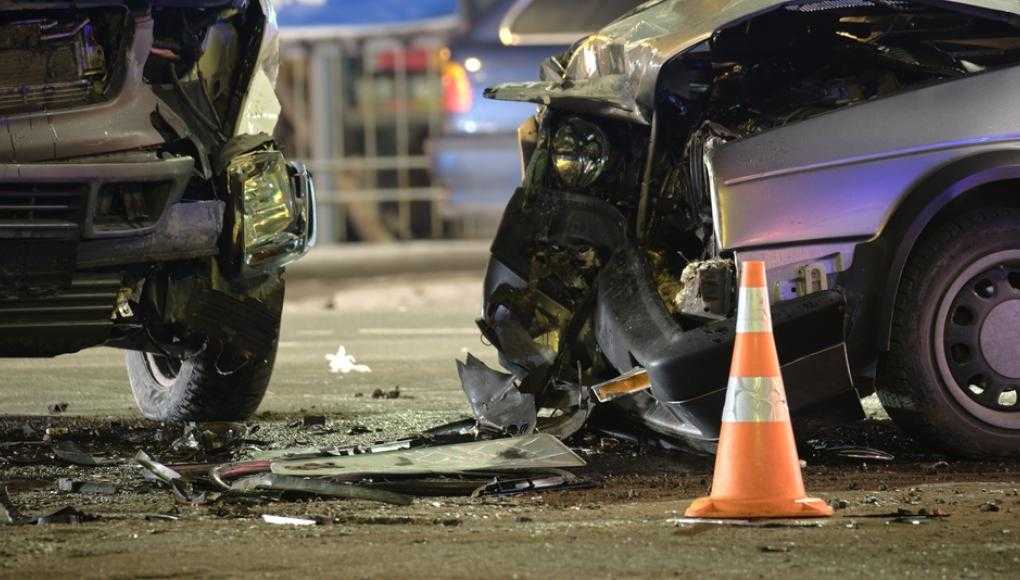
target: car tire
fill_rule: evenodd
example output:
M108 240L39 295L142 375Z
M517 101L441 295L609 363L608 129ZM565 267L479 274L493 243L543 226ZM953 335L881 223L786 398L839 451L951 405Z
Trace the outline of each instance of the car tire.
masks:
M930 445L953 454L967 457L1014 456L1020 454L1020 369L1020 209L988 207L949 218L924 234L912 253L901 278L893 319L890 349L879 363L877 390L883 406L898 426Z
M245 419L254 413L263 399L271 377L276 357L285 288L284 280L280 278L265 283L253 295L242 300L215 293L197 294L190 297L191 302L205 305L198 317L206 327L230 326L233 330L233 339L208 341L201 352L186 359L176 359L167 355L129 350L126 356L126 366L133 395L139 409L146 418L162 421L178 422Z

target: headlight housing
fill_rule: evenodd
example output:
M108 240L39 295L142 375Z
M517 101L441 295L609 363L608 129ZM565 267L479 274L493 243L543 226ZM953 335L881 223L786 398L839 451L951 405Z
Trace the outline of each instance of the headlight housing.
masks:
M227 182L231 197L235 202L233 237L240 251L240 274L254 275L284 266L304 255L315 242L314 190L308 172L300 165L287 163L282 153L273 149L247 153L233 158L227 167Z
M555 133L551 144L553 164L558 177L564 186L571 189L581 189L592 185L601 176L609 161L609 143L603 131L594 124L576 117L571 117L562 123Z

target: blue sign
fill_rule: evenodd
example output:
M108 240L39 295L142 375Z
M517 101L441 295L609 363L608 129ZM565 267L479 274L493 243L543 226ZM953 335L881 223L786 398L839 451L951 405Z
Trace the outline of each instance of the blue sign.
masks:
M322 36L364 33L364 29L430 27L457 24L460 13L460 0L274 0L279 28L285 34L307 32L314 36Z

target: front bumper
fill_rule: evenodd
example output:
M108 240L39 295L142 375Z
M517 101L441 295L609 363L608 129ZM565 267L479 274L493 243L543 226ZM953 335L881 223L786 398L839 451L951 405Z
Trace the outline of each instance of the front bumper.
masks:
M538 283L530 254L536 243L547 242L555 245L580 244L591 246L607 258L594 283L595 297L591 319L598 350L618 373L628 372L636 365L646 368L651 378L653 399L609 403L628 413L637 413L661 426L661 430L708 442L717 438L735 332L734 320L726 320L685 331L666 310L654 286L652 272L644 253L629 239L624 218L613 206L592 198L553 192L534 192L529 195L520 190L509 205L492 250L493 256L484 285L485 308L480 325L499 350L503 364L524 379L552 358L521 335L522 321L530 320L532 312L516 311L500 300L508 288L521 292ZM775 333L792 413L800 419L850 420L864 417L851 379L844 344L843 323L846 305L842 294L832 291L774 305Z

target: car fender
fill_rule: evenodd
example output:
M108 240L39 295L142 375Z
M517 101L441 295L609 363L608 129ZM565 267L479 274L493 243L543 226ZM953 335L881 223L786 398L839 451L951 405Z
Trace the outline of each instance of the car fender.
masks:
M953 161L935 169L917 182L891 211L877 237L856 247L854 258L854 264L847 273L846 286L852 289L856 287L864 295L871 294L875 297L874 311L875 333L866 333L876 339L879 350L887 350L890 344L893 313L903 270L918 240L937 215L954 200L984 185L1011 179L1020 179L1020 147L981 152ZM867 292L866 288L880 288L885 290L877 294Z

